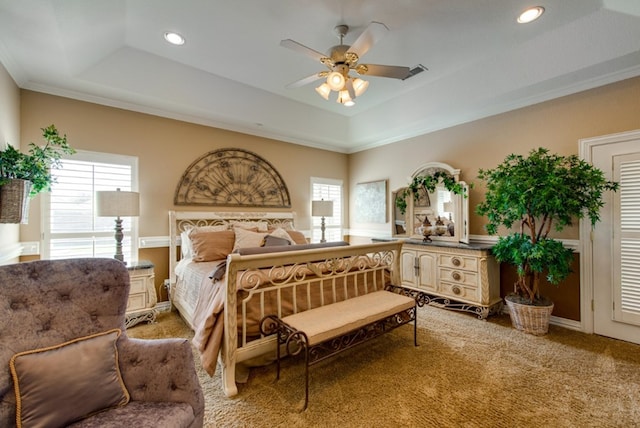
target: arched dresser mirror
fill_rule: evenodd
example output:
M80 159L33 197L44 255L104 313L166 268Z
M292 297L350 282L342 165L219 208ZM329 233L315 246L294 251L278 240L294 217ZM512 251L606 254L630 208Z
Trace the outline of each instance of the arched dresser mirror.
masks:
M411 176L411 180L420 177L432 175L436 173L444 173L464 188L463 194L457 194L447 189L442 182L438 183L433 192L418 191L417 198L410 192L406 193L407 187L400 188L392 192L393 209L392 228L392 236L398 238L426 239L424 241L444 241L469 243L468 224L469 205L468 200L468 185L459 179L460 170L454 168L447 164L438 162L430 162L418 168ZM405 195L406 207L404 214L395 202L401 195Z

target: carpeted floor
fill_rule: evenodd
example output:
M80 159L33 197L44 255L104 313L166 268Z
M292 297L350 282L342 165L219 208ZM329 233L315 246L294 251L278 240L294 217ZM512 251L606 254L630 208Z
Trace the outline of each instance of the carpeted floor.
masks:
M428 307L419 309L418 347L413 347L412 326L405 326L311 368L310 403L306 412L298 412L303 402L303 361L290 358L284 362L280 381L275 382L275 365L251 369L248 383L239 385L239 395L229 398L222 393L219 371L212 379L199 368L199 375L206 399L205 427L525 427L640 427L640 346L594 335L587 335L552 325L548 335L539 338L512 329L508 316L502 315L482 321L469 314ZM129 336L144 338L191 337L192 333L175 313L161 313L156 324L141 324L128 330Z

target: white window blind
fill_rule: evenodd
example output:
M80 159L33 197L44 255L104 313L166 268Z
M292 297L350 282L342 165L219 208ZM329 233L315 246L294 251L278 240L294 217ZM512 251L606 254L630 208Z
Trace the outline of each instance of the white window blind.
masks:
M62 160L62 168L53 171L55 182L50 193L45 193L42 206L44 223L42 244L43 258L50 259L89 257L112 257L115 253L115 217L97 217L95 197L97 191L112 190L137 191L137 158L133 157L87 152L78 152L69 158ZM124 230L123 251L125 260L132 261L137 260L137 222L134 218L122 217Z
M311 190L312 200L329 200L333 202L333 215L330 217L325 217L325 237L326 241L339 241L343 239L342 231L343 227L342 220L343 216L342 195L342 181L312 177L311 182ZM320 242L321 238L321 217L312 217L312 231L311 242Z
M619 175L618 180L620 184L619 199L620 221L616 231L614 240L616 247L614 253L619 255L620 269L614 280L620 284L616 298L614 313L615 318L620 321L640 325L640 160L630 160L619 162Z

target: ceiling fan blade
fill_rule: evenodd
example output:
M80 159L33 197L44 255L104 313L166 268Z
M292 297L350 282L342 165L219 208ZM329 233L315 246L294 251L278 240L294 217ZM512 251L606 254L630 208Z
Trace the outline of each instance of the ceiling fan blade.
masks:
M354 88L352 79L348 79L346 82L346 85L345 85L348 91L349 95L352 100L355 100L356 98L355 90Z
M304 86L311 83L324 77L326 77L326 71L325 73L321 72L319 72L304 78L292 83L291 83L285 86L287 87L285 88L292 89Z
M410 67L398 66L381 65L373 64L360 64L356 69L358 73L362 75L383 77L400 79L403 80L410 76Z
M389 30L384 23L373 21L349 48L349 52L352 52L356 54L360 57L364 56L367 51L376 43L387 34Z
M326 55L303 45L293 40L289 39L284 39L286 40L281 40L280 45L295 51L306 55L318 61L320 61L327 56Z

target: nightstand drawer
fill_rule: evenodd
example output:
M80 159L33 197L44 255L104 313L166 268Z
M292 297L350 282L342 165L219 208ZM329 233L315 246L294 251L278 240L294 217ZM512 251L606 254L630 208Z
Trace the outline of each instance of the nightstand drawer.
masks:
M141 310L146 308L146 293L142 293L130 294L128 300L127 307L126 311L132 311Z
M146 292L147 280L148 279L139 277L137 278L130 278L130 294L141 293L142 293Z

